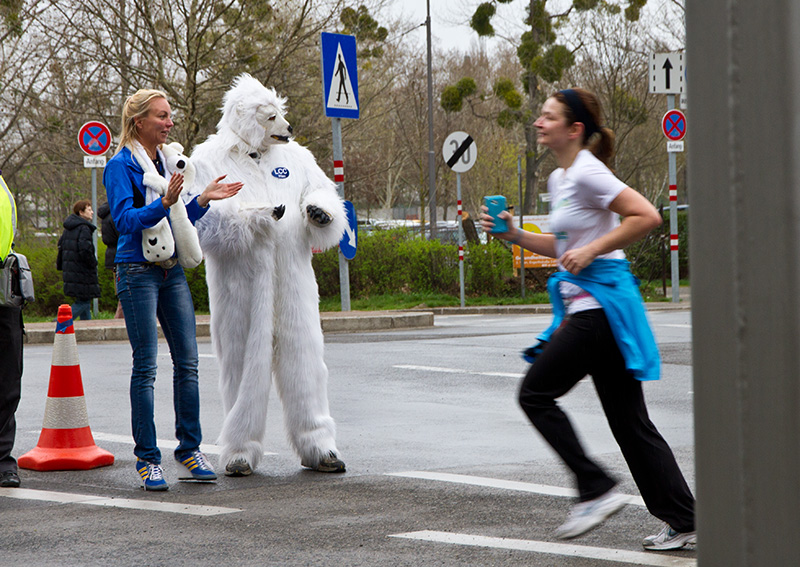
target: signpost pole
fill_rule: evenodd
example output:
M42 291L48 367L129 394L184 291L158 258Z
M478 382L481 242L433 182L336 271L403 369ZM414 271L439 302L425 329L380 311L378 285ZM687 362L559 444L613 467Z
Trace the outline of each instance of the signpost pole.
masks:
M518 156L517 164L518 174L518 187L520 208L519 213L519 229L523 229L523 198L522 181L521 160L521 156ZM521 246L519 246L520 252L520 269L521 291L521 296L524 300L526 296L525 273L525 249Z
M683 151L683 144L682 140L686 132L686 119L682 112L675 110L675 95L682 95L684 91L684 78L685 74L684 55L681 51L672 53L651 53L648 69L649 91L655 94L667 94L667 100L668 110L662 122L662 131L670 141L667 145L669 174L670 227L671 273L672 302L678 302L680 293L678 242L676 158L676 151Z
M98 226L97 199L97 167L91 167L91 198L93 214L94 218L93 219L95 226ZM98 245L97 230L92 232L93 243L95 254L95 259L98 260ZM96 318L99 314L99 298L93 298L93 317ZM100 269L98 261L97 269Z
M459 235L458 239L459 253L460 299L461 308L465 306L464 250L463 245L464 241L462 215L461 180L460 174L467 171L474 165L477 155L477 150L473 139L465 132L456 131L450 134L445 140L443 147L443 157L447 166L456 173Z
M320 37L321 47L323 98L326 117L331 117L334 167L334 175L339 195L344 201L343 156L341 118L357 119L359 115L357 58L355 36L322 32ZM339 263L341 306L342 311L350 311L350 291L348 258L353 258L355 253L357 224L354 209L352 215L348 213L348 226L352 220L353 226L345 232L339 247ZM347 257L341 247L347 238Z
M341 312L351 311L349 277L349 268L348 261L339 247L339 272L340 280ZM330 119L332 123L333 155L334 162L343 162L342 136L341 127L341 118L334 117ZM339 196L344 199L344 181L336 181Z
M679 263L678 236L677 201L676 160L676 152L668 152L668 160L670 211L670 234L672 298L672 302L678 303L680 299ZM667 94L668 111L675 109L675 94Z
M457 185L458 231L459 270L460 284L460 306L465 308L465 288L464 265L464 241L462 215L461 179L460 173L456 173L457 179Z
M93 220L96 226L98 225L97 204L97 167L105 167L105 154L110 147L112 138L111 133L107 126L101 122L92 121L85 123L78 131L78 144L85 154L84 159L84 167L91 168L91 204L93 212ZM93 231L92 238L96 261L98 258L98 246L97 231ZM99 298L93 298L92 315L96 318L99 314Z

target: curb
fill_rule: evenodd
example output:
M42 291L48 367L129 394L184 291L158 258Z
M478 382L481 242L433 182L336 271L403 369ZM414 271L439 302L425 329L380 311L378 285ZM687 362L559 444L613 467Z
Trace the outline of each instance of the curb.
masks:
M322 313L320 317L323 333L345 333L432 327L434 323L434 313L429 310L416 312L400 311L372 312ZM127 333L123 319L106 319L108 320L74 321L75 341L84 343L110 341L128 341ZM29 323L25 325L26 344L53 344L55 333L55 323ZM210 316L196 316L196 337L210 337ZM158 337L163 340L163 334L159 324Z
M457 307L448 307L424 308L425 311L429 311L436 315L484 315L507 314L547 314L552 313L552 308L550 304L531 304L527 305L489 306ZM691 302L687 300L683 299L679 303L663 302L657 302L645 303L645 307L647 311L691 310ZM415 309L411 309L408 311L415 311Z
M371 311L325 312L319 314L323 333L349 333L433 327L435 316L452 315L547 314L553 312L549 303L528 305L421 308L398 311ZM76 342L87 343L109 341L127 341L127 333L123 319L105 319L107 320L74 321ZM53 344L55 331L55 323L27 323L26 328L26 344ZM646 303L647 311L691 310L691 303L687 299L677 303L664 302ZM197 315L196 320L196 337L210 337L210 315ZM159 338L163 339L163 334L159 325Z

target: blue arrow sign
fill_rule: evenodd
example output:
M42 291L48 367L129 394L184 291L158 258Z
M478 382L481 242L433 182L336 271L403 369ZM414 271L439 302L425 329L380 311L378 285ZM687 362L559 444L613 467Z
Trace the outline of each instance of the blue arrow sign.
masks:
M325 111L326 116L331 117L359 119L358 80L356 45L355 36L330 33L321 33L321 46L323 81L323 92Z
M351 201L344 201L347 216L348 224L339 245L342 253L346 259L351 260L356 256L357 242L357 218L354 206Z

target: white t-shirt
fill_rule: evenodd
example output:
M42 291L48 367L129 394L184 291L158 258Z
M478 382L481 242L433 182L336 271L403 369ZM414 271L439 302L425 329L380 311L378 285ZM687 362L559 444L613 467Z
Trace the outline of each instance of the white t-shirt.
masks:
M559 168L548 177L548 191L551 197L552 211L550 217L550 228L555 237L555 252L558 259L568 250L581 247L608 233L620 224L619 216L608 208L615 198L626 188L627 184L615 177L609 168L605 165L588 150L583 149L577 155L572 165L566 170ZM573 284L562 282L561 292L565 300L570 300L567 309L567 313L599 308L600 304L592 297ZM621 249L597 257L607 259L625 259L625 254ZM558 269L564 270L559 260Z

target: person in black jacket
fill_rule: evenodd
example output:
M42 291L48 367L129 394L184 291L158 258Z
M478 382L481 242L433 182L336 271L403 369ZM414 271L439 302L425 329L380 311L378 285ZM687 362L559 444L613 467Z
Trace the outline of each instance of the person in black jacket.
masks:
M91 320L91 300L101 295L97 272L97 262L92 234L97 228L92 224L93 212L90 201L86 200L77 201L73 208L74 213L68 216L63 224L65 229L59 241L59 252L63 274L63 288L64 294L76 299L72 306L73 319Z
M100 205L98 209L98 216L100 219L101 238L106 247L104 263L107 269L112 270L112 274L115 274L115 258L119 233L110 212L110 206L107 202ZM117 307L114 318L123 318L122 303L118 301ZM113 277L115 288L115 296L116 294L116 278Z

